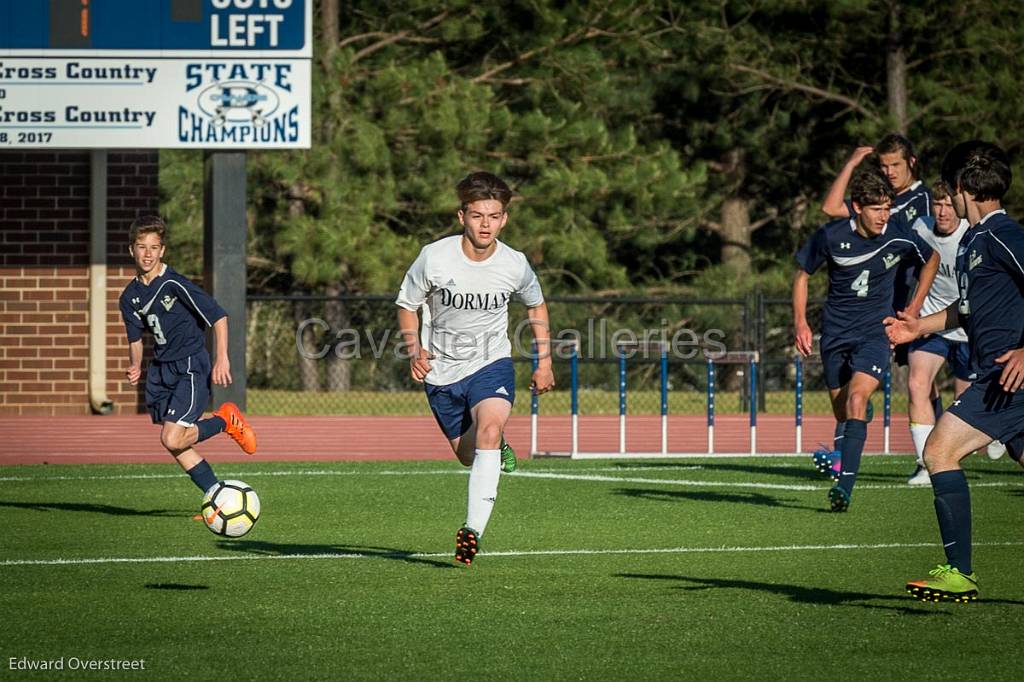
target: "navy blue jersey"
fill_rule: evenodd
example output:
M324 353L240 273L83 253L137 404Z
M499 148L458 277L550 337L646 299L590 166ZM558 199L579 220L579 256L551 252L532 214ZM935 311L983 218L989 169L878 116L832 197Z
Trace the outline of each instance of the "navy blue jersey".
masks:
M916 180L909 187L894 198L891 205L889 225L908 227L912 226L916 219L923 216L931 216L931 206L932 198L929 190L920 180ZM909 301L919 274L919 268L907 263L902 263L894 285L894 299L893 303L896 309L902 310ZM855 217L851 201L845 201L850 217Z
M960 297L959 310L961 323L968 336L971 353L972 367L981 379L996 367L995 359L1007 351L1024 346L1024 244L1024 228L1001 211L989 215L964 235L957 252L957 268Z
M823 317L822 334L840 338L862 338L884 334L882 320L893 313L893 288L899 264L905 261L924 263L931 257L932 249L909 227L888 223L881 234L873 238L862 237L857 231L855 219L840 219L820 227L797 254L796 259L801 269L812 275L822 264L828 263L829 291Z
M136 277L130 282L120 297L120 306L129 342L140 340L144 330L148 330L154 335L154 359L159 362L168 362L182 359L205 349L205 330L227 314L209 294L175 271L170 266L164 265L164 271L146 286Z
M918 217L931 216L931 205L932 199L929 189L918 179L893 199L890 211L889 225L910 227ZM852 204L852 200L845 200L845 204L850 218L856 217Z

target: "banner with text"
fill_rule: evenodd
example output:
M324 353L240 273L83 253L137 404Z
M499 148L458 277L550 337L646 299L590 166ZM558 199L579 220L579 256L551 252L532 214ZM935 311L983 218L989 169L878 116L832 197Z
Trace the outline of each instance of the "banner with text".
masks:
M309 59L99 59L7 58L0 60L0 148L186 148L223 149L310 148L311 73Z

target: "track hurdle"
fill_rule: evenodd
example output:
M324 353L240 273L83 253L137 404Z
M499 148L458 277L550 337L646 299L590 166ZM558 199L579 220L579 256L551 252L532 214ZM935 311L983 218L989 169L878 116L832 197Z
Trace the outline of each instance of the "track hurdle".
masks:
M617 429L617 448L607 452L583 452L580 446L579 349L575 341L556 342L562 349L562 358L568 360L570 371L570 445L568 451L538 451L538 420L540 399L536 396L531 396L531 455L567 456L578 459L619 458L653 458L695 454L787 454L791 453L758 452L758 387L761 359L757 352L735 352L705 359L706 385L706 448L677 452L668 449L669 429L668 355L665 349L653 344L658 350L660 397L660 447L641 452L628 452L627 445L629 396L628 357L623 353L618 353L617 364L618 410ZM749 397L748 410L749 448L724 452L716 444L717 395L719 391L718 365L744 365L743 387ZM793 358L795 384L793 410L793 452L803 452L804 394L806 383L806 364L820 363L820 358ZM883 380L884 427L883 450L886 455L890 453L892 371L886 371ZM535 357L533 367L538 366Z

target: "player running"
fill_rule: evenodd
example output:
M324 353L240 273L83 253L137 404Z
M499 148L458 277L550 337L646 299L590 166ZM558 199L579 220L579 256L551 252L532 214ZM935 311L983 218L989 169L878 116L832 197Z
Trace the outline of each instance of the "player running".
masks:
M226 313L209 294L164 263L166 224L158 216L143 216L131 223L128 248L134 259L137 275L124 289L119 302L129 344L129 364L126 374L130 383L136 386L142 374L143 332L148 330L154 337L154 357L146 373L146 405L154 423L162 423L161 442L191 479L204 493L219 481L211 468L192 446L224 431L248 454L256 451L255 434L235 404L227 401L207 419L200 419L210 400L211 380L218 385L229 385L232 380L227 352L228 330ZM205 330L212 327L215 339L216 359L211 369L210 357L205 346Z
M890 207L894 193L887 179L876 170L868 168L856 173L851 182L852 206L856 217L831 222L820 228L796 255L798 269L794 280L793 303L796 348L805 357L812 352L813 335L806 318L808 278L827 262L829 278L829 290L823 317L821 344L822 363L835 417L845 428L840 441L841 465L837 482L828 493L831 510L839 512L848 510L866 436L867 405L889 363L890 345L881 321L892 315L894 282L900 262L905 259L923 263L920 286L911 304L913 310L919 309L938 269L939 257L918 235L903 225L889 221Z
M538 347L539 363L531 382L531 389L540 395L554 386L551 360L547 310L540 284L525 255L497 240L508 219L507 207L513 193L504 181L489 172L473 172L456 185L461 208L457 215L463 227L463 234L444 238L425 246L406 274L397 298L399 326L409 353L412 379L424 383L429 405L460 463L470 468L466 523L457 531L455 561L470 565L480 548L480 541L493 509L501 470L514 471L515 455L501 437L515 400L515 376L508 334L508 303L514 295L526 305L531 328ZM425 303L430 317L429 331L420 345L418 312Z
M958 248L956 271L959 279L959 299L944 310L920 319L901 314L885 320L889 337L894 343L908 342L922 335L962 326L967 333L972 365L978 377L939 419L925 446L924 461L931 477L936 514L947 562L930 571L928 578L907 582L906 590L921 600L967 602L978 598L978 579L972 564L971 507L968 483L959 462L969 454L994 439L1004 442L1009 455L1020 462L1024 439L1024 303L1024 229L1003 210L1000 202L1010 187L1012 175L1007 154L994 144L976 140L959 144L948 153L942 164L942 175L957 214L971 223Z

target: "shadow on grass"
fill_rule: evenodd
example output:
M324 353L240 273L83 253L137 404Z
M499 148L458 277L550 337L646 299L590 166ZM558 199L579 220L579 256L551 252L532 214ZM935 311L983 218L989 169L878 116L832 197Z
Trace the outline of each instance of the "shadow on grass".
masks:
M760 476L765 475L779 476L789 479L797 479L825 483L829 482L826 477L814 470L809 455L805 461L807 466L778 466L749 464L741 462L727 462L705 463L700 464L700 469L706 471L747 474ZM888 482L896 480L905 480L906 475L902 473L885 473L870 471L870 464L867 470L858 474L859 480L868 480L882 482ZM633 468L666 469L679 468L679 463L657 462L624 462L614 465L621 468Z
M785 500L769 495L751 492L726 493L705 491L658 490L635 488L621 488L612 490L613 494L634 497L634 498L667 501L679 501L688 500L702 502L717 502L747 504L768 507L807 510L819 510L819 508L800 504L792 504L790 500Z
M392 548L337 544L325 544L277 543L262 541L237 540L235 541L218 541L217 545L220 549L265 556L296 556L345 555L360 556L401 561L408 563L432 566L437 568L452 569L459 568L452 563L420 556L415 556L417 552Z
M915 616L950 615L950 611L937 611L934 604L919 602L908 595L896 595L850 592L796 585L729 579L703 578L673 575L645 574L616 574L615 577L635 579L689 583L677 585L673 589L688 591L696 591L720 588L728 588L771 593L786 597L792 602L836 606L848 606L866 609L887 610ZM1024 606L1024 602L1012 600L994 599L982 599L975 604L951 605L962 608L971 608L981 604ZM869 603L878 601L896 603L892 606Z
M46 512L55 511L95 513L117 516L141 516L172 517L183 516L186 512L179 510L168 510L162 509L140 510L103 504L62 502L12 502L0 500L0 507L27 509Z
M175 583L148 583L143 586L144 588L154 590L177 591L198 591L211 589L206 585L195 585Z

